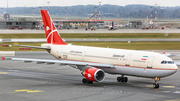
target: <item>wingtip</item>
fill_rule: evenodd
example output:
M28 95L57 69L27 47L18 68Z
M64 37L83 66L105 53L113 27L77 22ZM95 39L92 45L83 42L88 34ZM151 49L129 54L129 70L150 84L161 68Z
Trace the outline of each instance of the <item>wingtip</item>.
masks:
M2 60L5 60L5 57L2 56Z

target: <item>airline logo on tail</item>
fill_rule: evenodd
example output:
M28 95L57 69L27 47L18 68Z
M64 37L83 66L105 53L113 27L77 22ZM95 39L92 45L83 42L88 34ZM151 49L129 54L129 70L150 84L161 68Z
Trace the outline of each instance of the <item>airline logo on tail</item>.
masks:
M67 45L62 39L59 34L55 26L54 25L54 24L48 12L46 11L48 10L41 10L41 13L44 25L46 35L47 41L47 43L52 44Z

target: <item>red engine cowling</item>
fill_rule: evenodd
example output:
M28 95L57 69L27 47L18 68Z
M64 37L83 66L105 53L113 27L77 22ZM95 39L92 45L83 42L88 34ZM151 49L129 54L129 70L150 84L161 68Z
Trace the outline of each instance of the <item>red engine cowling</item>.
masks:
M84 75L86 79L93 81L100 82L104 80L105 76L105 74L103 70L96 68L89 68L85 70L83 74Z

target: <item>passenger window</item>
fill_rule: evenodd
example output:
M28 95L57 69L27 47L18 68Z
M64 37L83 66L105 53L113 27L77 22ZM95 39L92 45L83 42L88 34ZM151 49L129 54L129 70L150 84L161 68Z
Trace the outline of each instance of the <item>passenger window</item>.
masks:
M161 64L164 64L164 61L162 61Z
M167 62L166 60L164 64L168 63Z

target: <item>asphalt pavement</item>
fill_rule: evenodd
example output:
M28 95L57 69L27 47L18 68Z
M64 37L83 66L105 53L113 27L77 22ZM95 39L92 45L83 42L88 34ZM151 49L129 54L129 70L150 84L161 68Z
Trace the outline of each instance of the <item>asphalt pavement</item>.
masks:
M179 79L180 75L180 71L169 77L163 78L159 81L160 87L159 89L152 89L152 85L154 81L153 79L127 76L129 78L129 82L125 83L120 83L116 82L116 77L119 75L112 75L106 74L106 78L104 82L98 83L94 83L91 85L86 84L82 84L81 79L83 78L79 70L72 68L68 66L59 66L59 64L50 65L30 63L24 63L20 61L0 61L0 82L1 80L0 87L0 97L2 101L85 101L83 100L90 101L94 100L97 101L115 101L119 100L130 101L166 101L170 100L176 101L180 100L180 81ZM50 55L46 52L15 52L15 57L29 58L44 59L56 59ZM172 54L172 58L179 60L180 52L169 52Z

